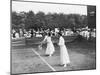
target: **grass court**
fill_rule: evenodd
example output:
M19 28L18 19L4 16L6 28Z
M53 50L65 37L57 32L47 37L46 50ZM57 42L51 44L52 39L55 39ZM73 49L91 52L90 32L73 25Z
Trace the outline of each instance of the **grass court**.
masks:
M45 72L62 71L69 71L80 70L84 70L95 69L96 67L96 43L94 42L90 42L84 39L83 39L80 41L74 40L74 41L72 40L76 38L77 37L68 36L70 37L64 37L66 42L66 47L67 47L71 62L71 65L66 67L61 66L60 63L60 50L58 45L57 44L58 40L57 40L58 38L57 37L53 37L52 40L54 44L55 50L55 54L54 52L53 56L49 57L45 55L46 44L43 44L43 49L41 50L38 49L38 46L43 39L42 37L37 37L39 38L35 37L30 39L31 38L25 38L14 40L12 40L11 45L12 43L11 52L11 70L12 74L19 74L30 73Z

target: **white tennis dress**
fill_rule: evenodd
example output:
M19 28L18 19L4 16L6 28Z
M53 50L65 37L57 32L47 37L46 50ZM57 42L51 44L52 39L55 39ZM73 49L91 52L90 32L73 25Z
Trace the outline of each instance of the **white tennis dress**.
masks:
M52 55L55 51L54 46L51 40L51 37L45 36L44 42L45 40L47 42L47 46L45 54L48 55Z
M69 64L70 62L70 61L67 49L65 45L65 42L63 37L61 36L59 39L59 43L58 43L60 47L60 61L61 65L65 64Z

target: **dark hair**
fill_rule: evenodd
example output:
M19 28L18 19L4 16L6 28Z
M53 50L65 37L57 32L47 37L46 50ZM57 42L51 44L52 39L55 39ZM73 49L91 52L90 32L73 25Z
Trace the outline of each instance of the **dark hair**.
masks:
M51 33L49 31L48 36L51 36Z
M61 36L62 36L62 33L61 32L57 33Z
M46 31L45 33L44 31L44 35L47 35Z

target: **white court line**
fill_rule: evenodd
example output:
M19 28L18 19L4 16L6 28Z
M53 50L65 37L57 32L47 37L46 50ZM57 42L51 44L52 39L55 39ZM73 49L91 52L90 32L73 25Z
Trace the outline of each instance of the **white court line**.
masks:
M33 49L31 50L38 55L42 61L46 63L47 66L48 64L49 68L50 68L54 71L56 71L51 65L47 63L47 61L40 56L40 54Z
M14 41L11 43L17 43L22 42L24 41Z
M24 45L26 44L12 44L12 46L15 46Z

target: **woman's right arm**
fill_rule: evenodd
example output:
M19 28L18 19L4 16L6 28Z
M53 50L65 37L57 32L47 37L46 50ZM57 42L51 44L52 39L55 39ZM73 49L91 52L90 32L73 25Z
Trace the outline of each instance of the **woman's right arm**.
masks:
M47 37L46 35L42 42L43 43L46 41Z

